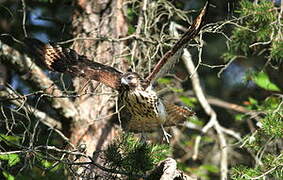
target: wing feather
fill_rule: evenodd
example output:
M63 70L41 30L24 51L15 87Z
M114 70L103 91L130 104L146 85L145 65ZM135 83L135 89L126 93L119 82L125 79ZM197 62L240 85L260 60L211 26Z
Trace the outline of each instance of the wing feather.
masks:
M158 62L153 69L153 71L146 77L147 81L151 83L152 82L156 79L162 76L170 70L177 62L182 53L183 50L186 44L191 40L198 34L204 23L205 15L206 17L209 2L207 1L205 5L198 16L193 22L193 23L189 28L178 41Z
M49 70L64 73L69 73L75 76L80 76L91 80L95 80L115 89L120 89L120 80L122 73L114 68L110 66L104 65L90 60L86 57L78 54L74 50L67 48L63 48L58 45L52 44L46 44L36 39L32 38L25 38L24 43L29 54L34 57L39 64L43 65L49 69Z

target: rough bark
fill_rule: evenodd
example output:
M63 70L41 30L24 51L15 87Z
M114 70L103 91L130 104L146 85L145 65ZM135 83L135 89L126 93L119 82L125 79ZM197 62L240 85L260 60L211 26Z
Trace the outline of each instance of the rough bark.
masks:
M89 40L89 38L99 39L101 37L117 38L125 36L127 32L127 26L123 12L123 0L92 0L78 0L76 6L73 18L73 37L88 38L88 40L81 40L74 42L74 49L81 54L85 55L91 59L108 65L112 65L117 68L123 70L125 69L125 60L119 57L123 53L124 43L122 42L116 42ZM116 131L108 120L110 118L101 118L113 113L110 109L114 106L115 98L105 95L90 96L92 95L80 97L75 100L79 114L79 118L74 118L79 120L72 123L71 132L71 142L76 145L82 144L86 144L87 150L87 154L91 154L95 151L101 149L117 135L117 128ZM108 92L113 90L100 85L96 82L88 82L83 79L76 78L74 81L74 85L77 92L84 91L95 93ZM81 89L86 85L85 89Z

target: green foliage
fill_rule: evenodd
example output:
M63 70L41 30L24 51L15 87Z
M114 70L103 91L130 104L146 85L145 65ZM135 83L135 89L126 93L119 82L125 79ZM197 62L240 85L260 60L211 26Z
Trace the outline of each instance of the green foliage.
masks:
M8 161L8 166L11 167L15 165L19 162L20 162L20 159L18 154L3 154L5 155L0 155L0 160L3 160Z
M282 99L281 99L274 97L269 97L264 103L261 108L267 112L265 118L264 118L260 121L262 124L262 128L264 132L268 135L272 137L279 138L283 138L283 114Z
M219 169L216 165L210 164L204 164L196 168L187 168L184 170L190 173L195 174L199 177L202 177L202 179L209 179L209 178L208 174L211 173L219 173L220 170Z
M248 109L253 110L258 109L258 101L255 99L251 97L248 98L249 102L249 105L247 107Z
M176 93L181 93L185 91L181 88L170 87L170 90Z
M274 96L267 98L264 102L260 103L256 100L252 98L249 98L250 105L247 107L252 110L256 110L260 112L262 112L263 116L259 121L259 125L261 128L255 133L251 136L247 136L248 140L249 138L249 143L245 144L250 148L255 150L259 150L270 138L283 138L283 111L282 104L283 106L283 101L282 97L281 99L275 96Z
M190 98L186 96L180 96L181 101L186 105L190 107L194 107L197 102L197 99L195 98L190 97Z
M206 165L199 166L202 168L208 171L208 172L215 173L219 173L219 168L217 166L208 164L204 164Z
M15 179L24 180L28 180L33 179L38 180L36 179L45 180L55 179L58 180L67 180L67 176L66 175L67 171L62 168L60 170L54 171L52 168L49 172L49 170L45 170L41 168L39 168L35 166L32 167L32 168L27 171L22 172L16 175L15 178Z
M244 119L245 115L243 114L236 114L235 116L235 120L239 121Z
M132 26L130 24L128 27L128 33L129 35L134 34L136 29Z
M228 52L223 55L224 60L230 60L238 56L251 56L258 55L265 51L269 52L270 57L275 59L279 59L283 57L282 52L282 38L280 34L282 27L281 28L282 21L278 23L278 11L274 8L274 4L270 1L264 0L259 3L254 3L250 1L246 0L242 0L240 3L241 8L238 11L240 18L241 18L240 23L232 32L231 40L229 43L230 48Z
M47 169L51 172L50 175L52 175L52 173L57 173L61 171L62 169L63 171L63 164L61 163L58 164L52 161L51 161L44 159L38 158L38 159L40 162L41 166L45 169ZM57 164L56 165L56 166L53 165Z
M244 139L244 142L246 142L244 145L244 147L248 149L253 152L255 152L259 151L264 144L270 139L270 137L266 135L263 131L256 131L255 133L251 135L247 135Z
M160 84L170 84L172 82L172 78L160 78L156 80L158 81L157 82Z
M265 118L261 121L263 125L263 130L269 135L276 137L283 137L283 122L282 113L273 113L275 114L270 114Z
M278 98L278 96L272 96L260 102L250 97L250 109L254 109L262 113L262 117L258 123L259 129L252 134L253 135L248 135L244 138L244 142L243 146L249 150L253 154L260 154L260 157L257 157L258 161L262 161L259 165L254 167L238 166L233 167L232 172L232 179L242 180L243 179L249 179L257 177L266 177L278 179L282 178L283 176L282 172L283 168L283 156L282 151L276 151L277 142L282 143L283 133L283 107L282 109L283 101L283 97Z
M238 166L233 168L232 169L232 174L231 178L235 180L247 180L252 178L250 177L255 177L260 175L260 171L256 168L249 168L245 166L241 165Z
M113 143L109 145L105 152L105 158L109 166L114 169L125 172L135 175L140 174L145 174L149 170L150 170L160 161L164 159L168 156L170 152L170 148L166 145L156 145L148 144L137 139L131 134L122 135L118 140L117 138Z
M16 178L14 176L10 174L6 171L4 171L2 172L4 176L6 179L7 180L13 180Z
M127 17L129 21L133 22L137 15L137 13L134 8L128 8L127 11Z
M0 154L0 162L2 170L1 174L7 179L19 179L23 180L36 179L66 179L66 172L61 163L58 163L56 166L52 167L56 162L50 160L46 160L46 152L36 152L31 148L25 147L25 143L20 136L12 136L0 134L0 142L3 142L4 147L11 147L11 148L10 153L7 149L7 154ZM17 154L11 152L16 151L22 151ZM19 150L19 147L23 147L26 149ZM42 135L41 140L44 139ZM55 154L52 155L56 156Z
M46 160L42 160L41 163L44 168L48 168L52 167L52 163L50 161Z
M177 88L172 85L173 79L171 78L160 78L156 81L160 84L168 85L168 88L172 91L177 93L181 93L185 91L181 88Z
M240 165L236 167L232 168L232 174L231 178L235 180L239 180L258 179L268 178L271 179L282 179L283 177L283 172L282 174L283 166L283 154L277 157L273 155L269 154L268 154L263 158L262 163L262 165L255 167L257 168L252 168L241 165Z
M205 123L197 118L190 117L189 120L190 122L201 127L201 126L205 125L203 124Z
M127 19L129 22L128 29L128 33L129 35L134 34L136 30L135 25L137 21L136 22L138 15L138 8L137 10L135 6L133 6L128 8L127 9Z
M0 142L3 141L8 145L12 144L11 143L15 144L19 144L19 142L22 138L18 136L10 136L2 134L0 134Z
M260 72L258 73L253 75L252 78L252 79L255 83L256 84L260 87L267 90L274 91L280 91L280 90L276 85L271 82L268 76L265 72Z
M271 53L270 56L274 59L278 60L282 59L283 55L283 40L281 39L277 40L274 40L273 44L272 42L271 51L270 49Z

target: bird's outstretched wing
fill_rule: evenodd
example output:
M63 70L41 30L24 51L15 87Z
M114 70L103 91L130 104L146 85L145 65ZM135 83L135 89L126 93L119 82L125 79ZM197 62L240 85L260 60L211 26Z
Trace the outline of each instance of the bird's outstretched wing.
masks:
M210 2L206 2L205 6L203 8L200 13L189 28L177 42L158 62L155 66L152 72L146 78L149 83L153 82L156 79L162 76L170 70L177 62L177 61L181 55L183 49L187 43L191 40L198 34L204 23L205 16L206 16L209 3Z
M67 48L63 48L58 45L46 44L36 39L32 38L24 38L24 44L26 49L30 55L34 57L39 64L42 64L50 70L59 72L64 73L69 73L75 76L80 76L91 80L95 80L104 84L114 89L120 89L120 81L122 73L110 66L104 65L90 60L86 57L78 54L74 50Z

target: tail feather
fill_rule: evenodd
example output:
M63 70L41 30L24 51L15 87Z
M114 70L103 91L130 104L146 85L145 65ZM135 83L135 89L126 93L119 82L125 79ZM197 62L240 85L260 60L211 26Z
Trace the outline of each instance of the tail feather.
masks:
M194 112L188 108L187 107L183 107L168 103L166 103L165 106L168 116L164 125L165 127L170 126L172 126L180 124L184 122L190 117L195 117L195 112Z

